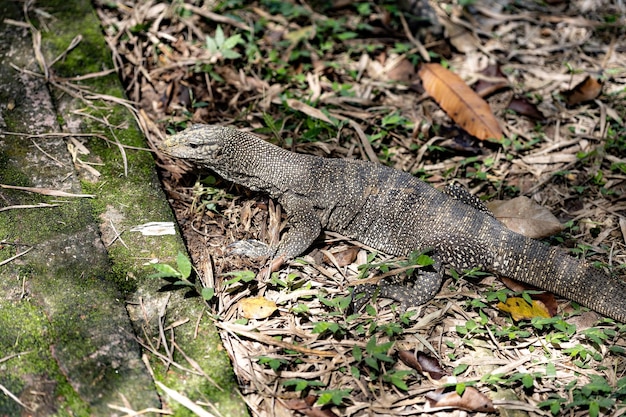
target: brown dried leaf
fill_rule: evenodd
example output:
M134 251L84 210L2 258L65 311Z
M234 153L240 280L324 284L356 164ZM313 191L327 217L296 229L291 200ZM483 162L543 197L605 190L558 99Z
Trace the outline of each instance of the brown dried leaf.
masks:
M475 93L459 76L437 64L423 64L418 73L427 92L446 112L454 121L469 133L482 140L489 139L499 141L503 138L503 133L487 102Z
M287 99L287 105L294 110L299 111L313 118L321 120L331 125L335 125L329 118L329 117L320 110L313 107L309 105L295 99Z
M560 232L564 228L556 217L547 209L541 206L524 196L521 196L510 200L504 201L499 200L487 202L487 206L497 219L503 223L511 230L523 235L534 239L546 237Z
M542 292L540 293L536 293L530 294L531 299L539 301L545 306L547 310L551 317L556 316L558 309L558 304L555 296L550 292ZM535 291L539 290L538 288L533 286L510 278L504 277L500 277L500 280L510 289L517 292L527 291L525 290Z
M421 351L416 352L405 350L400 350L398 354L399 359L406 365L414 369L423 374L427 372L433 380L439 380L444 376L448 374L441 366L437 359Z
M407 83L411 81L415 74L415 67L410 61L405 58L403 58L393 66L387 70L387 75L389 80Z
M238 306L239 313L242 317L250 319L263 319L272 315L277 309L277 305L272 301L268 300L263 297L253 297L249 298L245 298L239 301Z
M481 73L485 78L479 80L474 86L474 91L482 97L488 96L501 89L506 88L509 86L508 80L502 72L499 65L494 64L492 65L488 65Z
M514 97L511 101L506 109L512 110L519 114L535 120L545 120L545 117L536 106L525 98L521 97Z
M343 267L352 264L356 259L357 255L359 251L359 247L353 246L338 252L332 253L338 266ZM324 260L330 262L328 258L325 253Z
M331 410L327 408L313 407L313 405L317 399L315 396L310 395L302 399L296 399L284 400L282 401L286 408L292 410L296 410L301 413L309 417L337 417L337 415Z
M435 408L451 408L460 409L468 411L487 412L495 412L495 409L491 400L476 389L472 387L466 387L461 397L453 390L447 392L445 388L440 388L434 391L427 393L425 396L429 403L430 407Z
M541 301L533 300L532 305L522 298L520 297L512 297L507 299L505 303L499 302L496 307L502 311L510 313L514 321L517 321L525 319L531 319L535 317L541 317L548 318L552 317L544 304Z
M573 88L573 89L561 92L566 101L567 105L572 106L584 102L593 100L599 96L602 90L602 83L589 75L582 81Z

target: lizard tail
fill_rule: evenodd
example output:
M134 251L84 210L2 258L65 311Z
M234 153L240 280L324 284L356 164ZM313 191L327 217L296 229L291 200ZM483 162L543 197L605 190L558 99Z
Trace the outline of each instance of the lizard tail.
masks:
M549 247L542 243L517 234L512 240L516 240L515 246L511 246L511 242L502 245L499 254L494 261L493 271L505 276L524 282L565 297L594 310L601 314L622 322L626 322L626 282L618 277L612 276L584 261L578 260L568 255L559 248ZM515 255L505 253L516 247L520 249Z

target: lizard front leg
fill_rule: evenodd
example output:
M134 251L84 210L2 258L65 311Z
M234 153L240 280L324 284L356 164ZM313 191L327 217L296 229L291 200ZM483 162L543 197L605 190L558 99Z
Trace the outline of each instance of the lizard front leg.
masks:
M313 242L321 233L321 225L319 216L311 203L305 199L289 193L282 196L279 200L285 210L288 214L287 224L288 230L283 236L277 246L273 248L259 241L249 240L236 242L230 245L231 253L254 257L268 256L272 258L269 267L269 272L275 272L286 261L302 254L310 247Z

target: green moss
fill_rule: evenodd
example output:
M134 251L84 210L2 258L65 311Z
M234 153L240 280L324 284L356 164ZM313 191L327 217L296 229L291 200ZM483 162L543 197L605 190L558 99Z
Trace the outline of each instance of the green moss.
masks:
M184 351L187 356L197 359L202 358L200 366L215 383L215 385L202 376L187 374L184 379L170 373L167 368L160 362L154 361L152 365L158 379L164 381L165 385L176 391L185 392L188 397L195 401L218 403L221 414L235 417L248 415L246 408L241 402L236 391L228 388L236 386L236 382L232 373L222 371L230 367L230 361L224 349L218 336L208 318L203 318L199 324L197 337L193 337L194 332L190 329L184 330L184 326L194 327L195 323L187 323L177 330L175 336L177 343ZM189 411L173 400L167 404L173 409L176 416L194 416ZM183 364L187 363L183 355L177 352L173 355L175 361ZM194 387L193 391L189 391L189 387ZM218 389L216 385L223 388Z
M12 163L10 157L12 155L5 151L6 152L0 152L0 176L3 184L18 186L27 186L30 184L29 177L26 175ZM14 150L16 144L10 143L12 153L20 152L18 157L25 158L25 153L23 147L18 147ZM16 196L19 192L15 190L5 189L2 193L6 193L8 197Z
M44 312L37 306L28 300L21 300L16 302L3 301L0 305L0 326L3 330L0 334L0 350L4 356L14 353L23 353L2 363L0 375L0 383L16 395L20 395L23 389L28 389L26 381L41 379L51 380L55 382L54 397L58 402L56 415L90 416L89 406L78 396L61 372L56 361L52 356L49 346L50 340L54 338L53 326L49 323ZM15 402L4 395L0 395L0 415L20 415L22 410L15 408ZM19 322L19 326L14 325Z
M124 176L124 159L115 141L125 145L145 147L144 139L131 114L122 106L99 100L87 104L53 89L58 108L68 113L58 114L58 123L76 126L79 121L82 133L102 133L112 142L107 142L95 136L84 143L91 153L84 160L104 163L95 167L102 174L97 183L82 181L82 192L96 195L96 199L72 200L62 207L4 216L0 213L0 234L7 232L12 238L47 243L33 251L52 258L64 252L68 257L48 262L43 258L31 260L28 278L33 293L41 296L48 311L47 338L57 344L56 353L59 363L72 363L70 374L80 371L89 376L90 369L82 369L80 359L97 366L89 357L96 351L113 346L101 339L118 333L129 323L113 313L123 311L117 291L108 283L112 282L130 298L138 287L143 291L157 291L162 284L146 277L154 271L144 263L150 258L171 259L184 248L179 236L148 237L129 231L133 226L152 221L173 221L173 216L158 183L154 169L154 160L149 152L125 149L129 176ZM238 396L228 357L210 320L203 319L199 329L200 334L194 338L195 318L202 314L203 304L199 299L186 300L178 293L169 300L167 317L173 321L192 318L189 323L174 328L176 341L224 390L218 389L204 378L170 369L166 370L157 358L153 358L153 366L165 384L192 398L216 404L221 414L230 416L247 415L245 406ZM82 36L81 43L53 66L54 74L61 77L70 77L113 68L109 51L100 33L99 23L88 1L69 2L58 0L45 1L45 9L55 17L47 22L50 31L43 30L42 51L49 62L65 51L77 34ZM111 220L122 237L112 243L106 239L108 255L95 259L84 256L74 246L67 250L77 233L92 231L96 221L105 233ZM123 91L115 73L110 75L72 83L87 87L96 94L123 97ZM113 372L114 366L104 363L95 385L106 385L124 392L135 389ZM87 415L87 409L73 404L71 399L77 397L67 383L59 383L58 394L68 406L59 408L59 415ZM91 412L96 413L103 404L91 402L98 396L87 388L81 388L81 394L91 403ZM39 235L30 226L43 217L47 217ZM78 108L93 117L79 117L71 111ZM173 403L179 416L190 412ZM50 201L44 197L30 195L30 201ZM41 351L50 352L50 347L41 341ZM185 364L185 358L177 353L176 360ZM16 222L21 225L18 231L11 231ZM18 168L14 180L20 180L21 173ZM21 181L28 186L28 176L24 175ZM122 127L111 132L108 125ZM146 323L135 323L136 331ZM12 159L7 157L5 165L10 165ZM158 337L158 332L147 336Z
M4 373L0 373L0 384L11 393L21 393L25 383L20 379L11 374L9 374L2 372ZM18 416L21 412L21 407L12 399L5 395L0 395L0 416Z
M13 210L0 213L0 234L9 241L25 243L31 245L39 244L61 234L72 235L94 221L89 215L89 207L87 201L74 199L55 207ZM50 203L52 198L23 193L16 197L16 204L27 204Z
M138 283L137 280L137 267L134 262L131 261L130 251L123 246L121 245L109 249L109 255L112 261L112 269L111 274L106 278L111 282L113 282L122 294L127 295L136 291Z

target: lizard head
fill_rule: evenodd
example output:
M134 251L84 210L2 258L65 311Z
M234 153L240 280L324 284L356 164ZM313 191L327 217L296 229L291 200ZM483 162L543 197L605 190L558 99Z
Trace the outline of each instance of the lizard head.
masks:
M207 125L195 124L190 127L180 132L170 136L158 145L158 149L170 156L210 165L216 163L224 152L226 133L230 128L214 125Z

